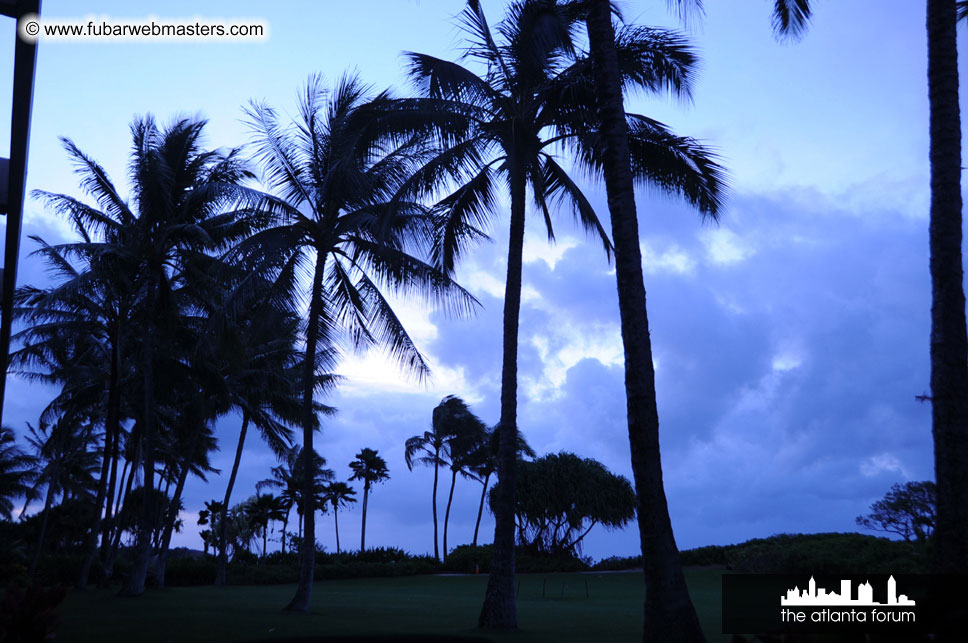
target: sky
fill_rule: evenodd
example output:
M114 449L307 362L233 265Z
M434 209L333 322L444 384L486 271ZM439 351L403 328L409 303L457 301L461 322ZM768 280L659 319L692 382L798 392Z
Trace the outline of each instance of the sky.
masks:
M633 95L629 106L713 147L730 173L731 196L718 224L703 220L685 204L643 188L636 194L654 355L666 491L679 548L731 543L773 534L855 530L854 520L895 483L933 478L929 407L914 398L928 391L929 282L927 244L928 196L926 62L923 3L895 0L887 2L816 2L816 17L800 43L777 43L772 36L768 1L707 2L705 18L691 16L684 27L702 58L691 101ZM351 3L225 1L148 3L89 1L81 14L74 2L46 0L45 19L254 18L270 27L263 42L40 42L27 187L81 196L58 137L67 136L102 164L125 194L131 119L149 112L165 123L182 114L206 118L209 147L237 147L250 140L241 107L256 99L295 115L297 91L314 72L331 82L350 69L376 88L407 92L401 52L411 50L454 60L462 54L463 37L454 19L461 2L369 0ZM341 480L349 477L348 463L362 447L376 448L387 461L392 479L371 491L366 544L432 554L431 469L406 470L404 440L429 429L432 410L446 394L460 395L490 425L499 415L502 304L507 238L503 213L488 241L467 255L457 277L483 304L475 318L453 319L408 300L397 303L408 329L434 369L427 383L410 381L378 351L346 357L340 368L347 382L326 401L340 410L317 438L317 448ZM599 460L614 472L631 478L615 276L600 247L576 228L565 211L557 215L557 243L549 245L538 218L531 219L526 236L519 355L519 427L538 454L567 451ZM224 473L186 486L185 530L173 544L200 548L196 518L205 501L223 496L241 420L230 414L216 423L220 449L212 461ZM39 234L51 242L70 238L69 227L34 199L26 204L20 284L47 283L26 234ZM53 391L12 377L3 419L18 432L37 418ZM471 541L481 486L462 479L456 487L448 541L453 545ZM275 463L272 453L250 433L232 501L244 500ZM621 531L592 530L583 553L596 558L639 552L635 522ZM683 26L661 0L621 2L625 20L644 25ZM360 536L359 506L340 514L340 542L348 547ZM0 64L0 123L9 121L10 64ZM332 515L317 518L317 538L329 551L336 550ZM607 220L603 186L592 176L582 180L601 217ZM13 23L0 24L0 60L12 59ZM505 2L482 0L492 25L501 18ZM485 514L481 541L490 541L494 520ZM0 130L0 155L7 155L9 135Z

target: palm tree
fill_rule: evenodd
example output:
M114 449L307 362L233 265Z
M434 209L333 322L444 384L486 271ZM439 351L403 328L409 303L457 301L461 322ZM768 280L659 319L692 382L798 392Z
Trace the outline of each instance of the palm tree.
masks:
M685 584L666 503L660 460L655 380L643 277L634 191L635 167L632 138L623 100L623 88L629 81L622 69L612 18L613 8L610 0L585 0L584 4L601 135L606 141L602 164L615 244L615 255L622 337L625 354L625 380L632 465L638 502L638 517L647 589L645 605L643 640L702 641L704 637ZM776 0L774 7L774 28L779 33L799 33L811 15L807 0ZM718 199L713 199L701 212L714 216L718 211ZM688 93L688 88L664 83L658 85ZM679 6L690 4L687 0L680 0Z
M437 188L445 178L455 178L461 186L439 203L440 218L438 260L450 270L464 243L477 237L496 205L496 176L502 175L510 193L510 233L504 315L502 382L498 469L502 483L495 497L494 559L479 623L483 627L516 628L513 581L514 569L514 470L516 454L517 348L527 190L528 186L553 238L549 204L559 202L570 206L585 229L600 238L608 254L612 246L590 202L551 153L563 149L573 149L580 164L599 172L607 145L598 130L589 56L571 39L581 6L575 3L559 4L551 0L513 3L499 29L500 45L489 27L478 0L470 0L461 18L472 41L467 54L486 65L484 78L459 65L422 54L410 54L412 77L425 86L427 99L401 104L413 128L436 133L448 147L413 180L414 188ZM721 169L697 141L672 135L662 124L642 116L629 114L637 155L636 175L666 191L681 195L708 212L716 211L721 187ZM622 38L626 81L647 91L687 86L695 57L680 36L660 30L630 30Z
M341 337L359 348L380 344L412 375L423 376L430 370L383 293L388 288L408 294L421 294L439 304L454 304L454 309L466 312L475 301L444 274L408 252L420 248L427 217L423 207L396 197L400 183L423 156L422 143L413 137L404 141L381 140L365 98L368 89L355 77L346 76L328 96L317 76L310 79L301 100L299 121L293 129L281 125L275 111L265 104L252 104L247 111L267 185L281 196L264 198L252 208L273 215L276 225L249 238L238 251L245 258L253 258L260 269L273 271L284 291L296 296L298 268L308 261L312 266L302 379L302 421L305 464L304 496L313 495L311 454L317 421L313 403L319 369L319 348L336 346ZM312 589L314 565L315 511L306 511L299 584L288 610L307 611ZM383 93L372 100L377 103L387 102Z
M473 413L461 398L454 396L447 396L433 411L434 432L444 435L452 477L445 515L443 534L443 558L445 562L448 551L447 540L449 519L456 481L458 474L471 479L477 479L471 472L486 439L487 429L483 422Z
M361 543L360 551L365 552L365 537L368 502L368 495L372 485L389 479L388 467L384 459L374 449L363 448L348 465L353 472L349 481L359 480L364 482L364 490L362 508Z
M79 589L86 587L91 567L97 552L97 538L110 516L111 503L105 501L114 494L122 419L122 360L124 337L132 312L134 291L129 271L119 264L115 257L101 253L83 219L74 218L72 222L81 241L53 247L37 235L31 237L40 247L34 254L41 255L49 270L57 279L56 285L43 289L26 286L17 290L18 313L29 325L15 337L26 345L15 354L16 361L29 363L45 354L49 359L51 343L56 345L66 336L85 344L85 366L82 370L75 359L68 370L70 383L61 380L63 388L60 398L72 399L96 397L92 401L95 416L104 417L104 448L92 522L86 538L85 557L77 582ZM83 267L77 268L71 260L72 256L81 259ZM106 399L101 399L101 391L106 390ZM104 519L102 523L102 508L106 506Z
M204 508L199 512L197 523L200 526L212 525L209 529L200 531L199 535L202 539L204 548L204 552L207 556L209 547L212 547L214 551L217 551L218 542L217 537L217 523L223 519L225 513L224 508L221 502L213 499L204 503Z
M31 494L39 496L39 489L46 487L45 501L42 520L35 552L28 575L33 576L43 552L46 533L53 502L59 494L63 500L73 497L90 500L94 481L93 471L97 468L97 454L93 446L97 438L91 424L82 424L75 417L64 416L51 425L41 421L38 427L28 424L27 442L32 449L39 464Z
M928 61L928 88L930 111L930 143L931 195L929 237L932 290L931 328L931 395L938 508L938 522L934 537L934 568L939 573L968 573L968 418L968 336L966 326L962 249L961 138L958 59L956 29L959 8L954 0L927 0ZM968 15L968 8L962 3L961 12Z
M338 510L340 506L348 507L348 504L357 502L355 496L357 491L345 482L336 481L328 483L324 486L323 501L333 507L336 535L337 554L341 553L340 546L338 526Z
M262 529L263 543L262 557L265 558L267 547L267 538L268 526L271 521L283 519L284 511L279 498L270 494L257 494L246 507L246 514L252 521Z
M203 252L222 249L249 230L249 222L234 223L236 215L223 213L242 193L239 182L251 176L241 162L235 149L226 153L202 151L200 142L204 121L180 120L161 131L149 115L132 123L133 148L129 172L134 194L130 204L121 197L103 169L70 141L63 139L69 154L78 167L83 187L97 202L97 208L65 195L38 193L53 210L83 221L100 237L99 248L103 254L115 257L133 274L141 333L140 346L142 403L138 413L141 428L143 480L146 492L135 560L122 594L139 596L144 590L151 550L150 525L154 512L156 417L156 363L160 354L154 347L164 334L167 341L178 317L180 298L174 295L191 276Z
M12 519L13 499L26 496L30 491L31 487L30 483L33 477L35 460L18 447L13 430L8 427L0 427L0 518L8 520Z
M482 517L490 479L497 471L498 446L497 433L494 428L487 428L484 437L471 457L471 463L470 467L475 479L482 483L482 491L475 527L472 545L477 546L480 524ZM519 431L517 449L519 458L524 457L533 458L537 455Z
M257 493L266 488L274 488L280 491L278 496L284 511L283 526L282 550L285 551L285 537L289 513L294 506L297 510L298 522L298 534L301 539L304 510L303 493L303 477L302 470L304 459L301 448L294 446L281 456L282 464L271 469L271 478L260 481L256 485ZM314 452L313 456L314 468L314 506L321 508L324 484L334 479L334 474L332 470L325 468L326 460Z
M437 492L440 466L448 466L448 462L442 457L446 452L446 435L438 430L438 425L432 423L432 431L426 431L421 435L413 436L405 442L405 460L408 470L412 471L415 463L434 467L434 476L432 492L432 510L434 529L434 553L436 561L440 561L440 555L438 543Z

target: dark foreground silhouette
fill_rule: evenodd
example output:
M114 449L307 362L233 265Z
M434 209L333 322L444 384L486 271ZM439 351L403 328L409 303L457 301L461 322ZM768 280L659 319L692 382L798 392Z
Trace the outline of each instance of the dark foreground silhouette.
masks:
M385 634L378 635L367 635L303 637L260 639L252 641L248 641L244 643L423 643L427 642L434 643L492 643L492 639L476 636L439 635L431 634L405 634L401 635Z

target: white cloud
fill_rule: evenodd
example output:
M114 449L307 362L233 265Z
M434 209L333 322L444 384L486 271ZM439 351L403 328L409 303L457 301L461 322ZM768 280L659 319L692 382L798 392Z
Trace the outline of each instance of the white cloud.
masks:
M671 244L660 250L648 241L642 240L640 245L643 263L643 271L647 274L655 274L665 272L669 272L677 274L692 274L695 268L695 261L686 251L676 244Z
M910 478L901 461L895 456L887 452L871 456L861 462L859 467L860 473L866 477L875 477L885 472L891 472L899 474L905 478L910 479Z
M706 258L715 265L731 265L742 262L754 254L754 250L749 242L727 228L713 228L700 231L700 239L706 250Z

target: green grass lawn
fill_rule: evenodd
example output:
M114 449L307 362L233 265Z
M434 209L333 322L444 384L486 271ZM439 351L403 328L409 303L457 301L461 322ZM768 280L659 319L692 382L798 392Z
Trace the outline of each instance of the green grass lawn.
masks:
M456 640L456 636L485 641L622 642L640 641L644 582L640 573L535 574L519 576L519 631L498 634L473 630L486 586L486 576L426 576L326 581L315 584L311 614L290 614L280 611L295 591L292 585L177 588L152 591L139 598L119 598L113 590L70 593L59 611L60 623L55 636L60 643L110 641L173 642L251 641L308 637L329 641L350 640ZM691 592L709 641L728 640L720 632L720 570L694 569L686 571ZM381 639L380 635L423 635L409 638Z

